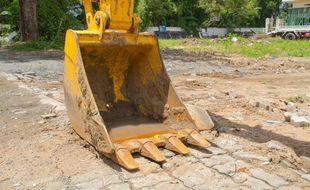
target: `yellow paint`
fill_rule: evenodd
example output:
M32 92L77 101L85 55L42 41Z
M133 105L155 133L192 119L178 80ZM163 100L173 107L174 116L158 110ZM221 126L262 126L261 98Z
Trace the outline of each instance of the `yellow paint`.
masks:
M129 66L134 67L132 75L140 77L137 80L139 85L146 86L151 84L163 74L163 66L160 56L156 37L149 33L138 33L138 26L140 22L140 18L133 14L134 0L99 0L99 10L93 13L92 0L84 0L84 5L88 29L87 30L79 31L68 30L66 37L65 52L64 80L66 95L66 103L68 107L68 114L76 132L94 146L100 152L108 154L112 154L114 147L110 136L111 130L108 132L102 119L98 113L101 111L109 111L109 104L112 102L106 102L104 98L100 99L100 90L96 91L93 95L93 89L88 80L90 78L83 69L103 68L107 70L103 74L108 76L113 82L114 102L123 101L129 101L125 93L125 87ZM138 138L153 137L159 138L159 130L163 125L154 126L154 130L150 130L149 128L142 133L137 130ZM148 111L145 105L139 105L138 109L142 114L147 115ZM99 119L95 122L91 121L90 116L98 116ZM92 129L96 129L96 133L90 133L90 125ZM97 88L106 90L104 85ZM81 54L81 48L83 52L84 58ZM99 71L96 76L100 77ZM83 81L83 86L80 82ZM97 79L93 77L92 80ZM87 97L83 95L86 93ZM92 83L97 85L98 83ZM111 96L108 92L108 96Z
M109 76L113 79L113 83L115 98L114 102L121 101L128 101L128 100L123 94L121 90L122 87L125 81L125 73L128 69L128 54L124 53L125 54L121 53L119 55L115 55L115 56L110 58L112 59L108 61Z

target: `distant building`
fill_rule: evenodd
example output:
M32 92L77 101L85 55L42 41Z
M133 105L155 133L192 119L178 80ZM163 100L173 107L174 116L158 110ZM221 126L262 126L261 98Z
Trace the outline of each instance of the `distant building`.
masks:
M288 3L293 6L288 10L288 14L286 20L286 25L289 26L303 26L308 25L309 27L310 21L310 0L284 0L282 1Z
M288 3L292 5L292 8L303 8L310 7L310 0L284 0L282 1Z

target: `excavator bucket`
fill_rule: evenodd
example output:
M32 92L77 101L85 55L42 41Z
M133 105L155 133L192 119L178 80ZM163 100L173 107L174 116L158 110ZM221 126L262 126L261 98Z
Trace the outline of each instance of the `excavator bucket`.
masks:
M89 30L80 31L68 30L66 35L65 50L64 83L65 100L68 114L72 126L76 133L95 147L98 152L106 156L127 169L132 170L140 167L131 154L138 153L156 162L165 162L165 157L157 147L162 147L181 154L188 154L189 150L185 144L189 144L205 148L211 144L201 135L201 131L208 130L214 126L206 111L194 106L185 106L175 92L162 61L157 40L155 36L149 33L137 33L137 25L126 28L122 21L122 29L110 29L106 26L118 26L113 21L113 13L105 14L87 15ZM103 9L108 7L110 11L118 5L111 2L111 6L105 6L108 0L98 6ZM87 13L88 5L89 1L83 1ZM129 1L128 6L133 6L133 1ZM99 20L99 28L95 27ZM108 15L110 19L104 20ZM130 20L136 21L136 17ZM116 20L119 22L119 16Z

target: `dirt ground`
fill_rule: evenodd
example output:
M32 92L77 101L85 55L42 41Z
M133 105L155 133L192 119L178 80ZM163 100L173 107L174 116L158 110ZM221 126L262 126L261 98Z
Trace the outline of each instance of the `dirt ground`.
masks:
M209 140L213 146L208 151L191 148L191 156L174 155L171 151L162 150L168 159L162 166L140 156L135 156L142 168L137 172L128 172L99 154L72 130L65 111L62 83L63 73L63 53L56 51L34 52L12 52L1 48L0 55L0 189L195 189L310 189L310 125L301 127L291 122L285 121L284 112L293 112L310 120L310 58L300 58L288 57L273 58L267 57L259 59L211 54L192 55L176 51L166 51L162 53L166 68L179 95L186 104L197 105L207 110L215 124L215 128L209 135ZM301 101L292 103L288 101L297 96L302 97Z

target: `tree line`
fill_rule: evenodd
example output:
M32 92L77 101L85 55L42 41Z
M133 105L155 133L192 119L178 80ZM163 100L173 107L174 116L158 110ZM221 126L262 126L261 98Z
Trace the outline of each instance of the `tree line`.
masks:
M224 27L228 28L249 27L264 27L265 18L270 17L274 17L285 14L285 7L281 0L135 0L135 11L142 19L141 30L145 30L148 26L158 26L163 25L180 27L191 34L195 34L198 27ZM83 7L79 4L79 0L0 0L0 13L7 10L9 14L0 16L0 23L11 24L11 30L17 30L21 31L21 39L27 41L41 39L46 40L63 41L64 36L66 29L70 28L77 29L83 29L85 22Z

